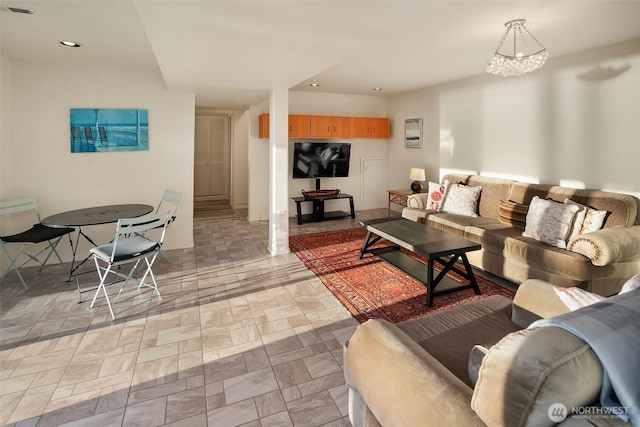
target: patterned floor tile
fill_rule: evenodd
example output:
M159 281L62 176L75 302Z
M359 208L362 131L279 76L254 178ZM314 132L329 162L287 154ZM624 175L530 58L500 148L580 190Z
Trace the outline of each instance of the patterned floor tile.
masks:
M0 290L0 425L19 426L215 426L347 426L347 394L341 367L341 344L352 334L357 322L293 253L273 258L266 249L269 241L268 222L246 222L243 212L235 219L194 222L195 249L165 251L170 261L161 260L153 267L164 299L147 301L146 291L123 294L116 305L124 309L144 299L143 303L123 312L112 322L105 303L89 309L93 290L79 296L74 283L68 283L69 264L44 268L22 268L31 289L24 291L17 277L8 276ZM289 231L291 235L359 227L356 219L298 225L292 217ZM80 268L81 289L90 289L98 280L89 262ZM386 209L358 212L359 218L386 216Z

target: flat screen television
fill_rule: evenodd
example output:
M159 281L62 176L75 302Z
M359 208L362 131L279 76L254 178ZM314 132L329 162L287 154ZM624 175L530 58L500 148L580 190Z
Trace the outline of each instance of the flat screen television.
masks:
M350 143L322 142L295 142L293 156L293 179L312 178L325 178L348 177L349 173L350 153Z

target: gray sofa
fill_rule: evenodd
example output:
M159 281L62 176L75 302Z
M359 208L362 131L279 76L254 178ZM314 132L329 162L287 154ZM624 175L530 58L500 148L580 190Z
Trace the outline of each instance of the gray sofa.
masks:
M427 209L427 193L414 194L408 198L407 206L402 213L404 217L482 244L482 250L468 253L469 260L476 267L516 283L521 283L528 279L542 279L559 286L575 286L606 296L617 293L626 280L640 270L640 226L638 200L633 196L605 191L576 189L564 187L520 182L503 179L472 175L449 174L442 178L450 182L482 187L478 204L477 218ZM566 250L521 235L524 227L511 217L505 217L505 201L525 210L534 196L544 199L551 199L562 203L568 198L598 210L604 210L608 212L602 229L579 235L568 241Z

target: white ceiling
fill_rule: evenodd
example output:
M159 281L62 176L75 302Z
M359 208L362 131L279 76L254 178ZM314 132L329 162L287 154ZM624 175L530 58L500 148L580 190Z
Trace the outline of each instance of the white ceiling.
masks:
M640 38L640 0L552 0L482 1L428 0L398 1L392 0L312 1L292 0L221 1L215 0L1 0L1 51L7 57L29 61L70 63L159 70L170 90L195 91L197 107L243 109L267 99L271 88L385 96L484 73L486 62L502 35L506 20L527 18L527 26L549 51L550 59L575 52ZM84 46L76 49L62 47L58 42L63 39L75 40ZM31 15L8 12L7 6L32 10ZM320 88L310 88L310 82L319 82ZM373 87L383 87L383 92L372 92Z

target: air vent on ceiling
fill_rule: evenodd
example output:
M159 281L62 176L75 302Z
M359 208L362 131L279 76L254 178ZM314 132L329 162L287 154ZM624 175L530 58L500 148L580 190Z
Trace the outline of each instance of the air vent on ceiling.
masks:
M31 10L22 8L12 7L2 7L2 11L3 10L9 11L14 13L29 14L33 14L33 12Z

